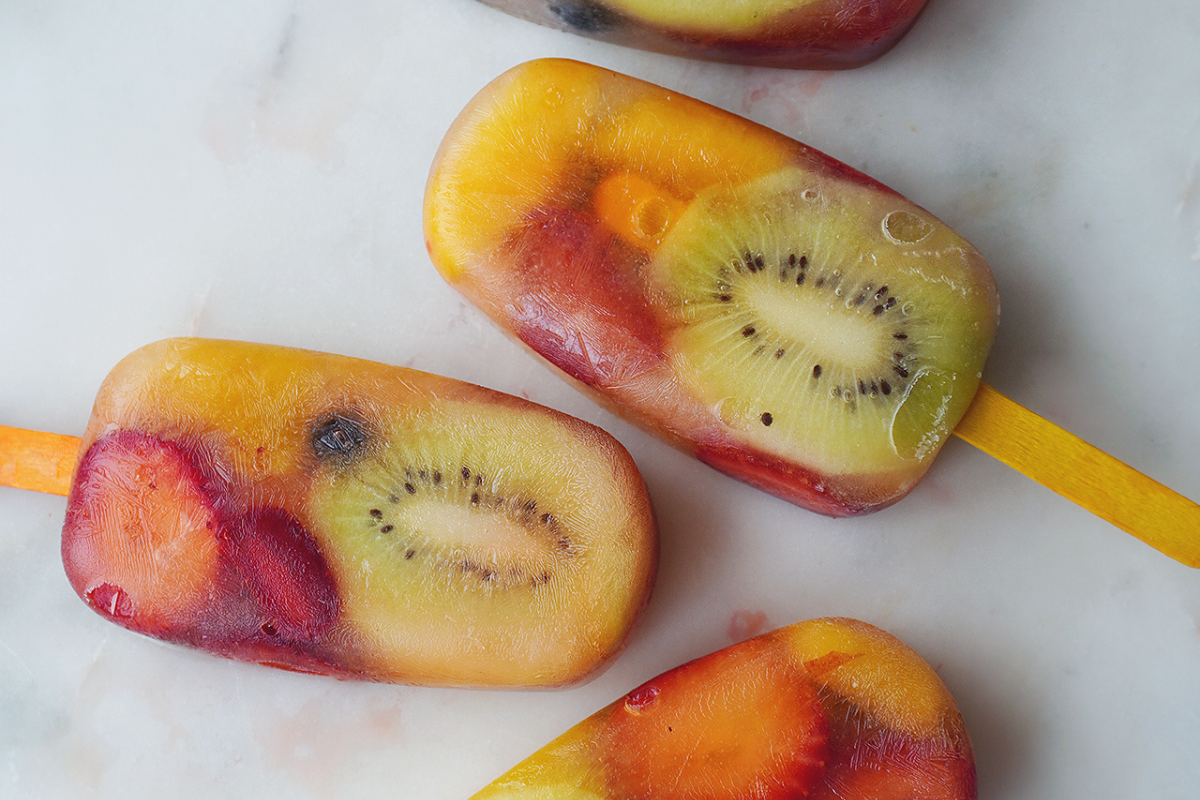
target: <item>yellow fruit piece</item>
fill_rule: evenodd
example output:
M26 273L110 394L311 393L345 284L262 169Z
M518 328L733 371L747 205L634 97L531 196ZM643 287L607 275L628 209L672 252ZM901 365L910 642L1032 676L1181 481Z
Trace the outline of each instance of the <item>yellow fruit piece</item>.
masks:
M436 226L443 234L429 241L431 252L449 280L472 258L501 243L505 236L564 183L569 193L573 175L587 164L597 118L605 113L606 101L586 66L572 61L541 62L509 71L488 85L454 124L443 143L430 178L426 201L426 231Z
M663 186L673 195L685 201L716 185L731 186L743 183L783 167L793 155L786 140L777 133L690 97L643 84L645 94L600 130L594 147L603 172L607 174L622 170L639 173L645 179Z
M591 758L591 742L595 721L591 718L580 725L576 725L480 791L470 800L608 800L602 768Z
M231 471L257 482L294 473L309 444L307 422L328 400L319 389L314 391L313 374L349 374L348 363L326 366L324 355L301 350L250 345L234 347L220 340L178 339L154 343L130 354L114 371L114 375L149 375L136 385L137 398L112 395L127 389L124 383L110 379L100 388L96 408L120 407L122 415L118 422L123 428L169 432L232 454Z
M696 101L611 72L569 60L543 59L518 66L496 79L478 94L448 131L431 172L425 199L426 242L435 263L448 281L458 282L467 271L491 260L491 254L526 224L537 211L552 208L588 208L598 187L619 174L643 181L638 190L657 185L670 206L693 197L715 183L739 183L783 165L788 154L779 135ZM642 235L626 224L616 231L638 246L656 243L662 234Z
M884 725L919 738L930 738L940 734L957 714L953 699L937 675L914 651L890 634L860 621L841 618L829 618L799 624L783 630L790 640L797 659L807 667L814 681L857 705Z

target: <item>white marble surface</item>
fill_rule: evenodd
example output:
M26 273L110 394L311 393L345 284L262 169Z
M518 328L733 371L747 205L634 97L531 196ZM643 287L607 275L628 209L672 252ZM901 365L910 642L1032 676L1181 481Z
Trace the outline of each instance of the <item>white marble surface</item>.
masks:
M85 608L67 586L57 554L63 499L0 488L0 796L7 798L464 798L569 725L655 673L730 642L738 628L833 614L861 617L904 638L936 666L958 699L975 743L982 798L1195 798L1200 775L1200 577L956 440L915 493L892 510L854 521L824 520L723 478L601 411L515 347L437 277L423 248L419 208L426 171L443 132L466 100L504 68L548 54L589 60L676 88L800 138L897 188L959 229L989 257L1003 294L1003 325L985 377L1004 392L1195 499L1200 494L1200 9L1193 0L1146 3L934 0L907 39L880 62L852 73L793 73L704 64L623 50L531 26L468 0L214 0L199 2L5 0L0 15L0 423L79 434L101 378L123 354L160 337L191 334L296 345L415 366L528 396L606 427L627 445L642 467L660 514L664 561L652 606L622 659L591 684L560 692L489 692L346 684L243 665L160 645L113 627Z

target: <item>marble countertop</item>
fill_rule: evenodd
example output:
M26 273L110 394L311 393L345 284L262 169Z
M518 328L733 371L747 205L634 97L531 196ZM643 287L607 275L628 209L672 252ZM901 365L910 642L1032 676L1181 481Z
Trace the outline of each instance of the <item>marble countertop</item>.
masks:
M599 409L519 349L437 277L423 246L420 210L425 176L442 134L469 97L506 68L535 56L563 56L601 64L680 90L794 136L887 183L947 221L981 249L994 268L1004 301L1000 334L984 377L1004 393L1194 499L1200 494L1200 11L1194 0L1123 3L934 0L907 38L881 61L848 73L789 72L692 62L617 48L530 25L469 0L61 3L11 0L0 6L0 424L80 434L100 380L125 353L161 337L196 335L293 345L411 366L520 394L603 426L629 447L644 472L660 517L663 561L654 599L623 656L591 684L555 692L467 691L343 683L240 664L159 644L110 625L81 605L64 578L57 545L64 499L0 488L0 796L7 798L465 798L567 727L656 673L755 631L821 615L857 616L899 635L935 666L956 697L974 739L982 798L1192 798L1200 777L1200 576L954 439L924 482L897 507L858 520L825 520L722 477Z

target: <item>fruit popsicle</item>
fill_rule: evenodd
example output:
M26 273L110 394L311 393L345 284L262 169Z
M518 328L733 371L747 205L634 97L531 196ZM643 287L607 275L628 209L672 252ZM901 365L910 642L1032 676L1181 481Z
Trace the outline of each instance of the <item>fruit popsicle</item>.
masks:
M882 55L903 37L926 5L927 0L667 0L482 0L485 4L532 22L615 44L679 56L750 65L799 69L836 69L860 66Z
M476 794L472 800L834 800L920 799L925 800L970 800L977 796L974 760L968 734L953 699L934 671L914 652L890 634L865 623L845 618L827 618L794 624L692 661L658 676L583 721Z
M851 515L889 505L914 487L972 399L996 328L999 302L993 276L978 251L931 215L875 181L793 140L697 101L617 73L571 61L541 60L512 69L483 90L453 124L433 165L426 195L426 236L433 262L448 281L515 336L601 400L708 463L808 507L832 515Z
M797 504L836 517L878 510L900 499L918 483L955 427L966 439L1182 562L1200 567L1200 507L979 384L1000 314L995 278L977 250L939 220L884 185L812 148L710 105L627 76L574 61L545 59L518 66L493 81L471 101L448 131L431 169L425 200L425 235L431 258L443 277L509 333L601 403L717 469Z
M612 437L594 426L519 398L418 371L296 349L226 341L179 339L149 345L124 358L104 381L83 438L56 437L30 460L49 464L48 453L78 452L61 541L65 571L75 591L98 614L133 631L232 658L343 678L438 685L539 686L577 683L614 657L647 599L657 564L657 534L646 489L630 456ZM54 477L34 474L10 456L0 481L54 491ZM0 429L0 444L23 434Z

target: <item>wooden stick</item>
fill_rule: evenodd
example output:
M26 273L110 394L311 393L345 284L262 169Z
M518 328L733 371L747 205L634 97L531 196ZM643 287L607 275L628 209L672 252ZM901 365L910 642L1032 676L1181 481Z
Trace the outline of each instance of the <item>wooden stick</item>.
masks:
M1200 568L1200 506L1000 394L982 383L972 404L954 432L964 440L1185 565ZM67 495L81 440L77 437L0 426L0 485L62 495Z
M81 441L79 437L17 429L0 425L0 485L67 496Z
M964 440L1167 555L1191 567L1200 567L1200 506L1023 407L988 386L981 383L974 402L953 433Z

